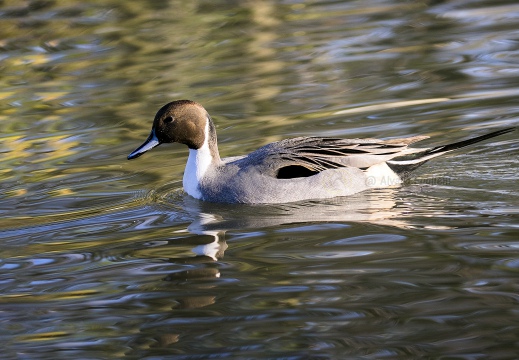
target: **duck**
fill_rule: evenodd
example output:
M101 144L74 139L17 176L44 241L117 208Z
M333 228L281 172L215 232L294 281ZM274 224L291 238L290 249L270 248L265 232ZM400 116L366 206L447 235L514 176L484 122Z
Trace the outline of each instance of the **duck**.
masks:
M143 144L128 155L128 160L136 159L153 148L165 143L178 143L187 145L189 152L183 178L183 188L188 195L203 201L225 203L270 204L329 198L352 195L368 189L399 186L410 177L411 172L431 159L469 145L514 131L514 126L457 142L428 148L417 148L408 146L429 137L424 135L383 140L373 138L353 139L312 136L286 139L268 144L246 155L223 158L219 155L215 125L209 113L199 103L189 100L176 100L165 105L156 113L150 134Z

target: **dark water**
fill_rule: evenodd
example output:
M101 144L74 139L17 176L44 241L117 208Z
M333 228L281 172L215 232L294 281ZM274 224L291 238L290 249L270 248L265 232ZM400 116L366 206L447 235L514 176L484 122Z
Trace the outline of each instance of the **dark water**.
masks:
M427 164L406 187L365 192L349 198L269 206L236 206L201 203L182 194L181 181L187 150L178 145L162 146L139 160L128 162L125 156L146 138L156 109L172 99L187 98L201 102L216 119L222 156L239 155L275 140L302 135L358 137L433 136L424 145L443 143L519 123L519 6L513 1L344 1L249 1L41 1L4 1L0 3L0 336L4 359L164 359L371 359L375 358L512 359L519 357L519 209L517 132Z

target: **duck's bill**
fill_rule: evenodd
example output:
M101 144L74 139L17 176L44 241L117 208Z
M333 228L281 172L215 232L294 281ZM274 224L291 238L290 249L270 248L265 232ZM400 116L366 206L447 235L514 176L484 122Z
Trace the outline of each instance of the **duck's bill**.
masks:
M139 147L127 156L128 160L134 159L140 156L144 153L150 150L159 145L160 145L160 143L153 130L152 131L146 141Z

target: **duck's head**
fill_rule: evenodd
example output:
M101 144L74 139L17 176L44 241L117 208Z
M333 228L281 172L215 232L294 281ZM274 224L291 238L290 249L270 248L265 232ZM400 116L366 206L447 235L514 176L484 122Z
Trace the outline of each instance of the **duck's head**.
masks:
M187 100L177 100L167 104L160 109L155 116L151 133L145 142L128 156L129 160L134 159L151 149L163 143L167 143L178 142L186 145L191 149L198 150L207 142L214 142L216 145L216 136L214 126L208 113L201 105L193 101Z

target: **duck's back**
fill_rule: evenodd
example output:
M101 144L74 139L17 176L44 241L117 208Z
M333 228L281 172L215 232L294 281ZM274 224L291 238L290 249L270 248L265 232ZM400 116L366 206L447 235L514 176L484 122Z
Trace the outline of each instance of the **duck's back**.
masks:
M300 137L275 142L262 147L245 156L223 159L222 165L214 170L201 185L204 200L226 202L261 203L275 203L349 195L368 189L370 185L366 180L366 170L371 166L382 163L406 151L407 144L420 139L403 139L399 142L374 139L344 139L317 137Z

